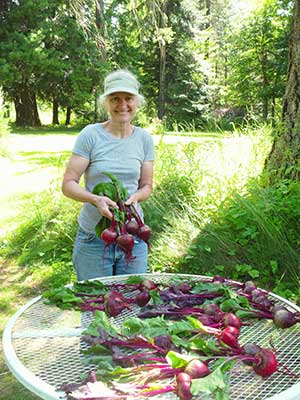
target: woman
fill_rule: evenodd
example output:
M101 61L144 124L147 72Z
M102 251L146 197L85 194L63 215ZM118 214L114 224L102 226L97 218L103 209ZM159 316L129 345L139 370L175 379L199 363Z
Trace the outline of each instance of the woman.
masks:
M62 185L62 191L68 197L84 203L78 219L79 227L73 250L73 259L78 280L83 280L113 275L145 273L147 269L147 258L148 248L146 243L136 238L133 249L133 256L129 263L126 261L124 252L115 245L111 245L106 248L104 243L95 233L95 228L100 219L104 217L112 219L112 208L117 208L117 204L111 199L105 196L99 196L92 193L93 187L100 182L106 182L110 180L101 172L108 172L116 176L127 190L129 195L126 205L134 204L142 212L139 203L147 199L152 191L154 148L152 137L143 129L131 124L138 107L142 104L143 98L139 93L139 83L133 74L126 70L118 70L108 75L104 82L104 92L100 98L110 117L107 121L86 126L80 133L75 143L72 154L65 172ZM83 173L85 184L84 188L78 183Z

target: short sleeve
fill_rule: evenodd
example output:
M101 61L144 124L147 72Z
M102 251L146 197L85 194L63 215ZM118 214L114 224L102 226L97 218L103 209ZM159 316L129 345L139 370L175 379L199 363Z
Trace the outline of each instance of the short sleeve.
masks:
M145 154L144 161L153 161L155 158L154 142L153 139L150 134L147 133L145 136L145 147L144 152Z
M93 141L93 130L91 125L88 125L80 132L75 142L74 146L72 150L73 153L85 158L89 160L91 159L91 152L94 144Z

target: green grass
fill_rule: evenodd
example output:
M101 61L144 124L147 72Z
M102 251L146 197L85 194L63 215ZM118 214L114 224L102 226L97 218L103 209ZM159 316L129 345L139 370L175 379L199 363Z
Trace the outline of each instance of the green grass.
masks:
M152 195L144 205L145 219L153 231L149 260L149 271L196 273L213 275L217 273L240 280L251 279L296 301L299 297L300 229L300 211L299 207L300 185L296 182L281 182L275 187L264 186L264 163L272 144L272 129L267 126L255 126L238 132L212 135L196 143L167 145L162 141L157 145L155 167L155 187ZM1 287L5 287L0 299L0 317L2 329L9 316L23 303L47 288L68 283L75 279L71 258L72 247L77 228L77 217L80 205L62 196L60 189L61 172L70 152L64 150L58 154L47 152L23 152L18 154L29 168L44 170L54 165L53 182L49 188L37 194L29 193L14 197L13 204L17 201L22 210L12 221L5 221L11 229L0 245L1 265ZM0 375L1 392L0 399L35 399L24 389L17 385L0 359L4 375Z
M57 152L20 152L19 154L22 158L26 159L26 162L30 165L44 167L57 167L59 168L64 166L66 162L69 158L71 153L70 151L61 151L58 155Z

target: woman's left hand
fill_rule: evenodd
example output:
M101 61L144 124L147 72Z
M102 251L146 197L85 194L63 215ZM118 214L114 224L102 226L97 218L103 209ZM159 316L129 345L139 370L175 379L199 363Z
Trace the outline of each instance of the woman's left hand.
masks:
M129 205L128 206L132 204L135 208L137 208L138 202L134 195L130 196L125 202L125 205Z

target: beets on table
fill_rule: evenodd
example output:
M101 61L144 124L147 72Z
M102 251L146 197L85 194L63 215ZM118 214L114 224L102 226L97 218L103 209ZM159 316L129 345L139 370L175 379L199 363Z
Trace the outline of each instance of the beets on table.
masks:
M104 308L106 313L110 316L114 317L118 315L125 309L130 309L130 305L127 302L126 298L120 293L116 291L111 291L104 296Z
M201 378L210 374L211 372L207 365L202 361L198 359L194 359L190 361L185 368L184 371L186 373L193 379Z
M179 396L180 400L191 400L193 396L192 396L190 388L191 388L191 383L192 379L190 375L184 372L182 372L177 375L176 380L176 394Z

